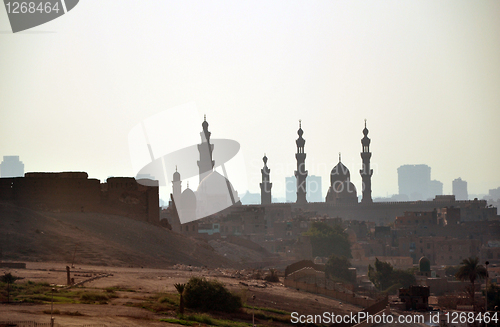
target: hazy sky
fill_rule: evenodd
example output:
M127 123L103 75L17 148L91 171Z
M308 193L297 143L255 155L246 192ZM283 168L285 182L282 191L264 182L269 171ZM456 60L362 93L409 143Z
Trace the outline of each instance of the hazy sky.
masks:
M103 180L109 176L134 176L128 134L143 121L166 110L188 104L195 106L199 114L199 132L203 114L207 115L212 137L237 140L246 168L238 172L239 178L246 178L250 191L258 193L263 153L268 155L274 196L284 196L284 177L294 175L298 120L302 118L308 174L323 176L324 196L329 183L328 173L338 161L338 153L342 152L342 161L350 170L353 183L360 189L361 142L364 119L368 119L374 174L372 181L374 197L398 193L396 168L404 164L428 164L432 169L432 178L444 182L444 193L451 193L451 180L460 177L468 182L469 193L483 193L500 186L500 1L198 1L108 1L84 0L64 16L28 31L12 34L4 6L0 8L0 155L19 155L27 171L87 171L91 177ZM168 126L181 139L188 129L180 123Z

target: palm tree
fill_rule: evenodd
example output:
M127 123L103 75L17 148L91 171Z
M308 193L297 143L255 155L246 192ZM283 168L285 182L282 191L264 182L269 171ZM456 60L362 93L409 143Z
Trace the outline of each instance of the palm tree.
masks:
M477 257L473 258L471 257L467 259L463 259L462 264L459 269L455 276L459 280L463 281L470 280L471 284L470 294L472 302L473 310L475 310L475 298L474 300L475 287L474 286L476 279L483 279L487 277L487 271L485 267L479 264L479 260Z
M186 284L175 283L174 286L180 295L179 313L182 314L184 313L184 307L183 294Z

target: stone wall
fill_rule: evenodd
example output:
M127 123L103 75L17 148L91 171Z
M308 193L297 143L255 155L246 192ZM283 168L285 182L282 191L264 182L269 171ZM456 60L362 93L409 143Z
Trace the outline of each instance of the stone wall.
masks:
M0 200L13 202L18 205L41 211L70 212L95 212L125 216L154 224L159 224L159 186L147 186L139 184L134 178L124 177L108 178L106 183L101 184L98 179L89 179L86 172L63 172L61 173L26 173L25 177L9 178L0 178Z

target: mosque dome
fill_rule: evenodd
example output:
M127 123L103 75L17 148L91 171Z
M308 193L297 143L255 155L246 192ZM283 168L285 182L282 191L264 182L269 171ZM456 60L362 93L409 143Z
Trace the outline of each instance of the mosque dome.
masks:
M430 268L431 264L430 260L424 256L422 256L419 261L419 268L420 272L430 272L431 270Z
M194 209L195 211L196 207L197 201L195 193L191 190L191 189L187 188L182 192L181 197L181 208L184 210Z
M341 162L341 158L339 153L339 162L332 170L330 176L330 187L326 199L327 202L344 203L357 203L357 191L355 186L350 180L350 173L348 168Z
M350 172L348 168L340 161L339 162L333 169L332 169L330 174L331 186L332 186L337 182L344 182L350 180Z
M230 182L223 176L216 171L213 171L204 178L200 183L197 189L197 193L214 194L220 195L225 194L229 196L228 187L228 183L233 194L236 193Z
M331 175L335 175L345 177L344 179L346 178L350 178L350 172L348 168L341 162L340 162L332 169L331 174Z
M228 207L239 202L239 198L237 193L227 179L216 171L213 171L205 177L200 183L197 189L196 194L198 201L198 208L197 208L199 215L205 216L216 213L227 208Z

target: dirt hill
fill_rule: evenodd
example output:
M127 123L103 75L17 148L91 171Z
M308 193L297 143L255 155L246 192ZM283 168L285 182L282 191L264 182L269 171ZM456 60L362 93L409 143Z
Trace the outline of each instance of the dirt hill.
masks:
M206 242L189 238L161 227L151 225L147 223L120 216L91 213L67 213L39 212L19 207L7 202L0 202L0 247L3 260L66 262L70 265L75 254L75 263L114 266L138 267L139 266L161 268L179 263L196 266L221 267L233 267L238 268L239 264L229 260L220 255Z

